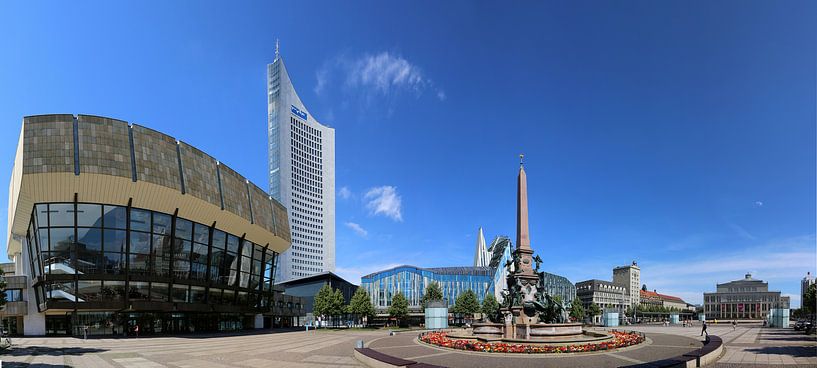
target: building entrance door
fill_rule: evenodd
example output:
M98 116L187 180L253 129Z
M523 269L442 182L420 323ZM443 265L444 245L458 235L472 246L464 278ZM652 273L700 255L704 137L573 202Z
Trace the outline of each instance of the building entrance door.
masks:
M65 336L71 334L71 320L70 315L59 315L55 316L46 316L45 320L46 328L46 335L56 336Z

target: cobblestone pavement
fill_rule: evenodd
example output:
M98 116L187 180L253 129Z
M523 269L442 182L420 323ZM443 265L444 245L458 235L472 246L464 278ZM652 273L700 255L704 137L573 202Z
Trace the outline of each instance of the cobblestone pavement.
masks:
M357 340L368 340L387 335L387 331L323 331L248 334L228 336L222 335L170 337L151 337L119 339L35 338L13 338L14 347L4 354L0 354L3 368L22 367L54 368L59 367L94 368L152 368L165 367L176 368L239 367L246 368L269 367L317 368L330 367L352 368L362 366L353 358L353 349Z
M720 336L724 341L725 348L724 353L714 367L722 368L743 367L773 367L777 366L791 368L800 366L805 367L817 367L817 338L813 335L808 336L801 332L792 329L764 328L758 324L754 325L739 326L735 329L730 325L718 325L710 324L707 329L710 334ZM625 328L648 333L653 332L674 334L693 337L700 337L701 326L692 327L634 326L628 326Z

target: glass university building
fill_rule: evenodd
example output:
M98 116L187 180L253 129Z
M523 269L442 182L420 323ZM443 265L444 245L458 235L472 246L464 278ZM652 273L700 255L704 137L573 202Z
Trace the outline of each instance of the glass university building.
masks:
M288 298L272 290L278 255L290 246L289 226L286 209L257 186L198 149L153 130L114 119L83 115L44 115L24 118L10 189L8 256L14 261L15 273L29 278L20 320L26 335L81 334L86 325L90 334L123 334L139 328L141 334L231 330L270 327L274 321L301 315L301 299Z

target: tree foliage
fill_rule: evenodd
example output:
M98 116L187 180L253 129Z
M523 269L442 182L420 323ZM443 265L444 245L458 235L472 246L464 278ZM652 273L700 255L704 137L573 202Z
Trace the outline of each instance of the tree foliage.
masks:
M459 313L469 315L479 312L481 308L476 295L472 290L466 290L457 297L454 307L452 311L455 313Z
M500 307L499 303L493 294L488 294L484 299L482 304L481 311L487 318L492 319L496 316L499 311Z
M325 284L314 297L313 306L313 314L316 316L329 316L331 311L331 306L333 295L333 290L329 284Z
M389 315L396 318L399 324L408 314L408 301L402 293L399 292L392 297L391 305L388 310Z
M8 302L5 293L7 285L5 280L1 275L0 278L0 309L2 309L7 303Z
M367 317L374 315L375 311L373 306L369 295L365 289L359 286L356 291L353 295L350 301L348 308L348 313L352 314L358 317L358 318Z
M591 303L588 309L588 315L592 317L596 316L601 314L602 312L599 306L595 303Z
M817 309L817 284L812 284L807 288L803 298L801 310L802 308L806 315L813 315Z
M579 298L578 297L573 299L570 308L570 317L577 321L583 320L585 313L584 307L583 307Z
M423 307L427 307L428 303L436 301L442 301L444 297L439 284L435 281L428 284L424 292L424 294L421 300L421 304Z

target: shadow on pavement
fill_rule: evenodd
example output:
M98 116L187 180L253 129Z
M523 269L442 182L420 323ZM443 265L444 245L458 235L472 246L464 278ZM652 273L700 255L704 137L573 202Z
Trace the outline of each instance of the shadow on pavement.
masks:
M107 349L91 348L67 347L58 348L42 346L28 346L24 347L13 347L9 350L7 350L0 355L0 361L3 356L32 356L43 355L64 356L81 355L95 353L100 353L108 351Z
M812 357L817 356L817 350L815 350L814 346L788 346L784 347L769 347L749 348L745 351L752 352L762 354L773 354L788 355L794 357Z

